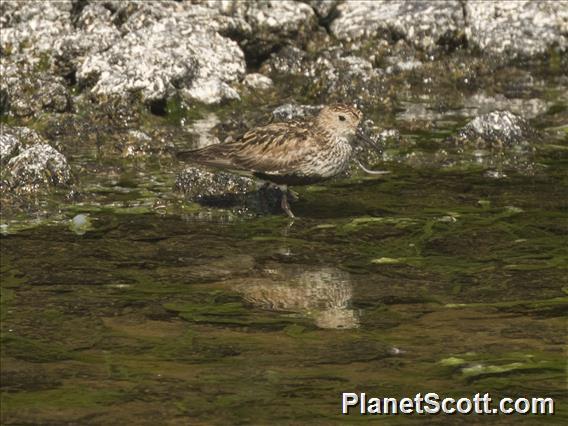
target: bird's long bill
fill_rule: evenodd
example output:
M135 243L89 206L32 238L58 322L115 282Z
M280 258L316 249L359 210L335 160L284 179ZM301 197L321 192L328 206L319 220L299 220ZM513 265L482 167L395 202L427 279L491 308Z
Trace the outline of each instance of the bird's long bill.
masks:
M369 138L360 130L357 131L357 136L359 140L364 142L364 146L365 145L374 150L380 155L382 155L382 151L378 145Z

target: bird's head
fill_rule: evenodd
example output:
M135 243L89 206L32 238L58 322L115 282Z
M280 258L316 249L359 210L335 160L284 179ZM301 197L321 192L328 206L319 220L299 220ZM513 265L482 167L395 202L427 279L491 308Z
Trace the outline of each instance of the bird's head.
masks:
M325 106L319 113L316 118L317 125L335 136L352 140L355 136L362 118L362 112L356 108L348 105L338 104L337 105Z
M319 113L316 118L316 125L334 136L347 139L348 141L361 140L373 149L380 152L375 143L362 133L359 126L362 120L363 114L360 110L352 106L344 104L338 104L324 107Z

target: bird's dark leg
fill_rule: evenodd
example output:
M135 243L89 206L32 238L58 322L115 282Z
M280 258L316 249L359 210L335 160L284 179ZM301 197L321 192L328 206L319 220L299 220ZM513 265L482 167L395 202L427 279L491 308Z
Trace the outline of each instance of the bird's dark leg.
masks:
M293 219L295 217L289 206L287 195L288 191L286 186L281 186L283 187L280 187L282 194L281 203L281 207L286 213L289 217Z

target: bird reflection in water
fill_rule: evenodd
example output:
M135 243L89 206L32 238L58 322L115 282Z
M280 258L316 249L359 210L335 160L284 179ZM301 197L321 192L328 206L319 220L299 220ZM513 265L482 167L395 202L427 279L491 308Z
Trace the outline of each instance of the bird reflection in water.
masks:
M350 308L353 290L349 273L332 267L317 267L305 265L275 264L269 264L262 270L262 277L250 279L245 283L238 284L236 288L248 302L263 309L294 312L313 318L317 327L328 329L350 329L359 327L359 320L357 312Z

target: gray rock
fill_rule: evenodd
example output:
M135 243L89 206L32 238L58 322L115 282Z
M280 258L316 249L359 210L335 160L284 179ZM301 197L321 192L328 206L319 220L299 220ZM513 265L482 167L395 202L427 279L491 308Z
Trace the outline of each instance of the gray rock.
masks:
M74 76L79 65L85 60L86 56L107 50L120 40L121 33L117 27L113 24L113 15L111 11L100 3L90 3L85 6L74 20L74 31L63 34L55 40L54 46L53 59L55 71L60 75Z
M306 0L305 2L311 6L317 14L320 19L325 21L331 19L336 11L336 7L342 2L339 0Z
M24 150L18 155L10 159L6 166L10 186L20 192L27 193L36 191L41 188L53 186L66 185L70 183L71 179L71 173L70 168L66 159L61 153L46 143L32 146Z
M463 143L475 144L476 146L495 147L510 147L528 145L537 138L537 133L524 119L508 111L500 111L478 116L461 129L458 133L458 140Z
M80 82L97 81L91 89L95 95L105 97L111 95L125 96L132 92L140 92L144 101L164 100L177 93L187 100L197 100L209 104L218 102L224 99L234 99L240 97L231 84L236 82L244 75L245 67L244 56L237 43L215 32L213 27L200 24L199 20L193 20L190 13L178 15L172 15L153 22L152 16L147 17L148 25L128 33L108 50L88 56L78 69L77 77ZM143 25L130 23L132 28ZM142 17L135 15L133 19Z
M556 46L564 52L568 46L568 5L565 1L516 0L503 2L475 1L467 1L464 5L467 22L466 32L468 40L485 52L508 57L514 57L519 56L530 57L547 52L549 48Z
M332 22L330 28L334 36L343 41L366 40L375 37L396 40L403 38L413 45L428 50L459 37L459 32L464 30L465 24L461 2L457 0L429 1L420 2L416 1L410 2L378 0L363 2L345 2L338 6L339 17Z
M41 81L41 86L29 89L33 93L42 88L54 100L51 104L44 102L39 107L58 111L66 108L58 92L36 76L40 69L54 79L67 78L73 83L75 79L83 86L88 87L97 98L105 100L110 96L129 97L132 92L140 93L143 100L149 102L164 100L178 93L185 99L211 103L239 97L232 85L241 79L245 70L244 54L235 41L221 35L220 31L230 32L247 25L245 20L222 15L217 9L189 3L165 2L93 2L80 5L68 2L3 2L1 20L2 38L0 47L7 60L3 62L2 74L30 76L30 81ZM35 110L27 100L19 102L13 92L24 92L25 87L7 93L11 111L19 111L17 115L26 115ZM14 72L5 72L8 67L16 68ZM21 72L21 63L26 64L25 72Z
M271 55L270 59L262 65L261 71L265 73L276 73L285 75L289 75L309 77L313 77L313 62L306 52L296 47L288 46L280 50L278 53Z
M504 54L506 59L519 56L528 57L546 53L553 46L564 52L568 46L568 8L565 1L513 0L504 2L492 1L460 1L456 0L409 2L378 0L365 2L345 2L336 7L340 16L332 22L330 28L333 34L342 41L353 41L364 42L371 38L381 38L394 41L402 38L416 47L429 51L439 45L461 45L466 38L469 44L495 56Z
M0 134L0 164L4 164L12 157L17 154L17 153L20 148L20 143L16 136L4 131L4 127L2 124Z
M27 147L37 144L45 143L45 141L35 130L25 127L15 127L3 125L1 127L1 134L5 136L9 135L9 136L17 139L20 146Z
M269 89L273 87L273 81L268 77L258 73L251 73L247 74L243 82L246 86L252 89L261 90L265 90Z
M383 82L383 71L374 68L371 62L358 56L349 55L340 47L323 50L315 56L294 47L288 47L275 54L262 65L261 72L273 75L275 79L284 75L291 76L303 77L301 86L296 80L294 89L303 95L316 98L324 98L329 102L358 102L362 104L376 104L385 93Z
M73 7L73 2L68 0L53 2L2 2L1 9L0 27L2 34L0 45L3 53L10 55L20 52L25 52L33 56L38 62L41 53L50 53L53 49L54 41L63 35L72 32L71 11Z
M299 2L287 0L273 0L258 2L249 2L236 0L221 2L212 2L224 15L246 22L246 24L240 26L241 31L234 27L232 33L241 40L240 44L249 59L254 61L265 56L269 53L286 44L303 45L310 40L310 35L317 27L316 15L311 7Z
M17 117L27 117L35 115L43 111L61 112L65 112L70 110L72 106L71 96L63 78L44 72L36 72L24 66L19 66L12 63L0 64L0 72L3 77L3 82L6 86L5 95L6 97L4 109L10 114Z

